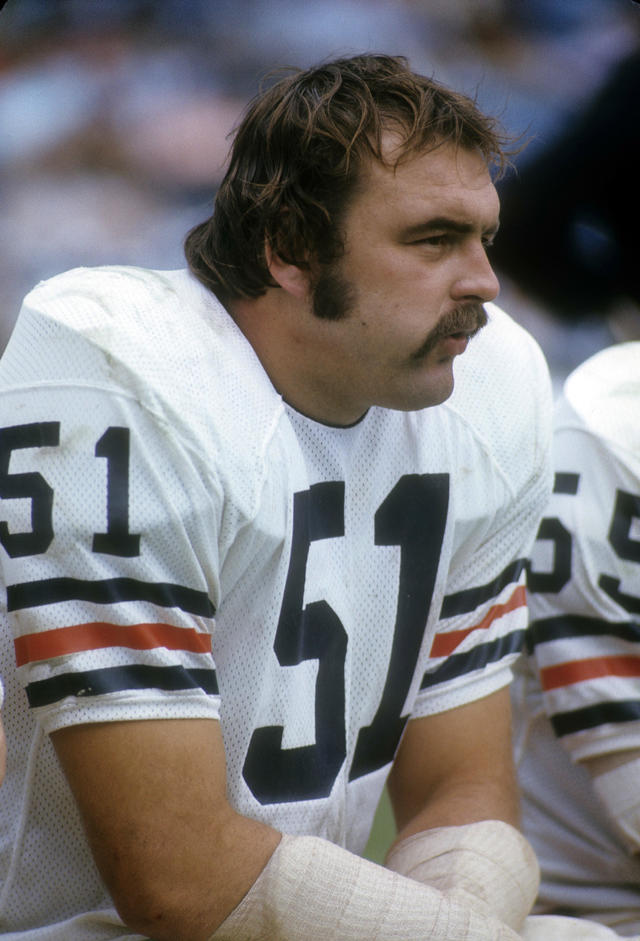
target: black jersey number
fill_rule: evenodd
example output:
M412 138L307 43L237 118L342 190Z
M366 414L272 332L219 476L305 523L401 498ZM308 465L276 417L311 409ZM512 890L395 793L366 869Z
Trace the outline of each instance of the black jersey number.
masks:
M134 557L139 555L140 534L129 533L129 481L130 429L123 427L110 427L99 440L95 448L96 457L106 458L107 464L107 523L106 532L93 534L93 552L125 557Z
M559 593L571 579L572 561L572 534L557 517L542 518L537 535L536 540L550 542L553 548L553 565L550 571L536 571L530 564L527 576L528 587L531 592L542 593ZM553 492L557 494L577 495L580 478L578 474L559 472L555 474Z
M295 495L291 559L273 648L281 666L289 666L311 659L319 660L315 694L316 742L310 746L282 748L284 726L266 726L253 731L242 774L255 797L263 804L322 798L329 794L346 757L345 706L345 668L347 636L340 619L325 600L302 606L310 542L344 536L344 483L323 482ZM350 781L387 765L393 758L407 719L401 715L415 668L426 625L447 518L449 479L447 474L402 476L375 514L375 545L400 546L400 572L395 626L388 671L378 710L370 726L360 729L349 774Z
M536 571L530 565L527 578L529 591L539 593L559 593L571 579L572 559L572 534L557 517L548 517L541 521L537 535L536 540L550 542L553 547L553 565L550 571Z
M619 558L640 563L640 539L632 538L631 532L634 522L640 529L640 496L621 490L617 490L612 521L608 535L609 540ZM599 585L608 595L628 612L634 614L640 614L640 597L623 592L620 588L620 580L607 575L601 574L599 580Z
M559 593L571 579L573 540L572 534L556 516L542 519L536 540L552 542L553 546L553 567L549 572L537 571L530 567L528 574L528 586L530 591L538 593ZM610 544L619 559L640 563L640 539L632 537L633 523L640 528L640 495L617 489L612 518L607 537ZM640 597L620 591L620 579L601 573L598 578L598 584L608 595L628 612L635 614L640 613ZM554 493L562 493L575 496L578 491L579 476L575 474L556 474Z
M347 637L342 623L326 601L312 602L303 608L303 596L308 555L311 541L344 536L344 482L322 482L294 495L291 559L274 641L274 650L281 666L291 666L310 659L318 659L315 706L316 744L286 749L282 748L283 726L269 726L256 729L253 733L243 769L244 777L257 799L264 803L299 800L301 795L311 798L324 796L329 793L346 754L344 722L344 669L347 645Z
M0 521L0 542L11 558L45 553L54 538L52 520L53 490L41 474L37 472L9 474L9 465L13 450L59 446L60 422L40 422L9 427L0 429L0 499L27 499L31 501L31 532L11 533L6 521Z
M21 449L60 446L60 422L39 422L0 429L0 499L27 499L31 501L31 531L11 533L6 520L0 521L0 543L11 558L45 553L54 538L52 518L54 493L50 485L40 473L8 473L12 452ZM106 531L93 534L93 552L124 556L138 556L140 536L129 533L129 450L130 430L124 427L109 427L96 444L94 455L107 460L106 489Z

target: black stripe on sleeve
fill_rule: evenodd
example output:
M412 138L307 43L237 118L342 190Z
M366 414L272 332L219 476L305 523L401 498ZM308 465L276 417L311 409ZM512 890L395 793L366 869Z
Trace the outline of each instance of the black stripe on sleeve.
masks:
M487 584L449 595L444 598L439 618L443 619L462 614L470 613L482 604L496 597L508 584L517 582L527 563L527 559L518 559L513 562L495 579Z
M565 638L574 638L604 635L635 643L640 643L640 623L635 621L621 622L611 622L606 620L577 615L561 615L533 621L529 626L527 633L527 649L531 653L538 644Z
M469 651L459 654L453 654L447 657L440 666L433 671L424 674L420 689L423 690L483 668L489 664L494 663L511 654L520 653L523 643L525 630L517 630L487 643L481 644Z
M640 720L640 700L625 700L621 701L602 703L563 713L559 713L551 717L551 722L557 736L559 737L611 723L621 723Z
M212 669L186 669L180 666L160 667L145 665L128 665L94 670L77 673L69 673L30 683L26 689L30 707L46 706L69 696L86 697L137 689L157 689L165 691L174 691L190 689L201 689L212 696L219 693L216 672Z
M82 601L99 604L110 604L129 601L147 601L163 607L174 607L191 614L206 617L213 617L216 609L206 593L182 586L168 583L150 583L128 578L118 578L96 581L62 577L16 584L7 586L7 610L12 611L69 601Z

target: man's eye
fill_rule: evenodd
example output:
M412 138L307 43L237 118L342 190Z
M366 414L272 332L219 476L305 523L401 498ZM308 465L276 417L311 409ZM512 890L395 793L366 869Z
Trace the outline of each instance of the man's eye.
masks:
M447 244L450 239L449 234L440 234L427 236L417 240L414 244L421 244L434 246L438 247Z

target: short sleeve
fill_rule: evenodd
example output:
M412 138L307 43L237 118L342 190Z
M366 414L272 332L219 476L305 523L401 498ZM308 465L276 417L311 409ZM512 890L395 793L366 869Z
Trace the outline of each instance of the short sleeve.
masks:
M140 403L130 388L105 388L79 379L67 385L53 380L1 392L0 481L2 488L1 556L8 619L13 635L18 672L30 703L48 732L73 723L160 717L218 717L219 702L211 640L219 591L217 542L222 502L213 473L205 475L199 461L163 416L155 415Z
M444 596L426 670L424 674L414 714L422 715L455 707L483 697L509 684L512 678L512 666L522 652L528 619L528 612L525 582L527 563L537 523L548 498L548 475L546 469L540 469L516 498L509 500L477 548L467 544L466 549L475 559L464 565L456 589ZM482 571L489 577L484 581L478 577ZM477 564L484 559L484 569Z
M542 691L545 708L555 732L575 761L640 745L640 462L622 445L615 445L574 418L560 423L555 440L556 477L551 506L540 528L530 577L532 621L528 636L528 646ZM571 415L566 402L560 415Z

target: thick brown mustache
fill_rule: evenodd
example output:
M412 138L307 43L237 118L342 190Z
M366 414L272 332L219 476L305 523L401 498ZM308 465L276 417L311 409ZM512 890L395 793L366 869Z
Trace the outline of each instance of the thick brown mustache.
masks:
M424 343L414 355L413 359L420 359L427 355L443 337L459 334L464 334L471 338L488 323L488 317L482 304L473 303L459 306L441 318L427 337Z

